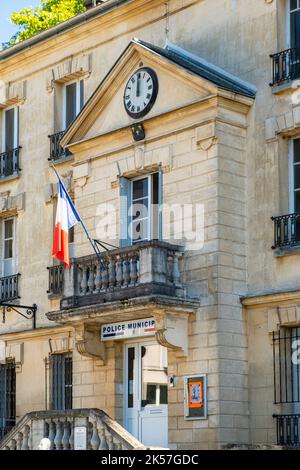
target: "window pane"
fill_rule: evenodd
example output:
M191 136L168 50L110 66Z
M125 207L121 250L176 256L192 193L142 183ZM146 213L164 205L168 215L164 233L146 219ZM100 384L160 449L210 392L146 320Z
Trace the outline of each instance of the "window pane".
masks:
M127 391L128 397L128 405L127 403L128 408L133 408L133 394L134 374L134 366L135 354L135 350L133 347L128 349L128 387Z
M295 9L297 9L297 0L290 0L290 9L291 11Z
M300 165L298 164L299 165L294 165L294 189L299 189L300 187Z
M296 163L300 162L300 139L295 139L294 142L294 163Z
M132 227L132 239L133 243L135 243L142 240L147 240L148 238L148 219L144 219L142 220L138 220L133 222Z
M132 219L134 220L139 219L148 218L148 199L141 199L136 203L132 204L131 211Z
M133 200L142 198L148 196L148 178L146 178L136 181L133 182Z
M294 209L295 213L300 213L300 191L295 191L294 194Z
M6 220L5 223L5 239L10 238L12 238L13 234L13 220Z
M6 111L5 114L5 151L7 152L15 147L14 136L14 115L15 109L13 108L11 109Z
M75 118L76 116L76 94L77 86L76 82L66 86L66 127L68 127Z
M13 256L13 243L12 239L5 241L5 247L4 251L5 251L4 255L5 259L12 258Z
M300 11L298 10L290 14L290 20L291 38L291 47L293 48L300 45Z
M82 109L84 104L84 82L82 79L80 82L80 109Z
M164 358L166 351L164 351L163 347L157 344L142 346L142 406L153 405L167 404L167 392L168 382L167 367Z

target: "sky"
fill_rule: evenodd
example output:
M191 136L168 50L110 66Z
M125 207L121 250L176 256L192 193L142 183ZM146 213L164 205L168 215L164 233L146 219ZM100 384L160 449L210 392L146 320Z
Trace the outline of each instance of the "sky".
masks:
M20 11L22 8L27 7L40 5L40 0L0 0L0 46L4 42L8 41L10 38L18 29L17 27L9 22L9 18L12 12L16 11Z

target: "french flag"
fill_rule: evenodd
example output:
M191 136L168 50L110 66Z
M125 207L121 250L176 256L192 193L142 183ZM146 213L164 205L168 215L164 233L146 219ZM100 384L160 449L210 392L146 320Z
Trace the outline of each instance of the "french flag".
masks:
M65 187L60 178L59 179L58 197L56 217L52 250L52 256L64 263L66 268L69 269L70 262L69 257L69 230L81 220L79 215Z

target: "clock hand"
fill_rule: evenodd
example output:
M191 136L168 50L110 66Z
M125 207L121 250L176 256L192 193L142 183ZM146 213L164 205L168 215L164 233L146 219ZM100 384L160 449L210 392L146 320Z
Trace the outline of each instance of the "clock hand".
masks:
M140 75L138 75L137 82L137 89L136 96L139 97L140 97Z

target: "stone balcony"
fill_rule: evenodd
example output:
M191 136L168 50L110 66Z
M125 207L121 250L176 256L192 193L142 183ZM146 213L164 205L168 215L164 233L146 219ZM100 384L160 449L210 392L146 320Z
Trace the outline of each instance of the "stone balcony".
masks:
M94 255L73 259L70 271L63 270L63 277L59 266L49 267L49 294L60 298L60 311L51 311L47 313L48 319L59 323L72 325L78 333L77 349L84 347L86 351L81 350L83 355L89 356L93 355L102 356L104 352L91 353L86 350L88 343L92 343L92 337L99 338L99 325L106 323L116 322L151 317L155 317L157 330L156 336L160 338L160 344L187 351L187 321L190 314L194 314L199 306L199 299L189 299L182 281L184 252L183 247L156 240L151 240L127 247L104 252L98 256Z
M71 270L69 274L65 272L61 304L61 309L66 309L101 303L107 303L115 301L122 301L148 295L164 295L181 298L185 296L184 288L182 284L180 268L180 261L183 255L182 247L158 241L147 241L129 247L113 250L103 253L99 257L95 255L78 258L73 260Z

